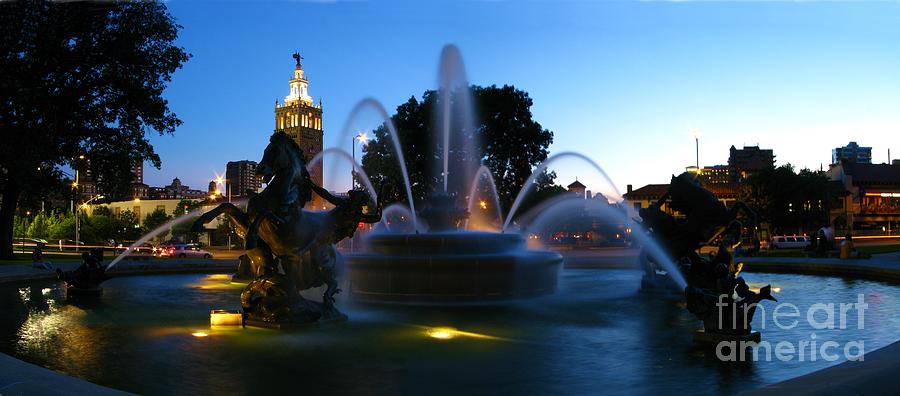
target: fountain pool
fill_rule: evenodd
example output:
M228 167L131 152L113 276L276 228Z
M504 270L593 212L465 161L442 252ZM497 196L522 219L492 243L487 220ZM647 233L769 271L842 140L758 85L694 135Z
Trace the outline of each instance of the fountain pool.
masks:
M89 308L68 304L59 282L33 282L27 285L0 285L0 302L9 313L0 317L0 352L95 383L141 394L251 394L265 388L268 392L355 393L493 393L656 394L664 393L731 394L802 375L838 363L825 361L764 361L728 364L691 345L691 334L701 324L677 302L639 295L641 272L636 270L561 270L557 294L503 305L444 307L362 305L349 299L338 302L354 320L338 324L314 326L296 333L256 328L209 328L209 307L228 308L235 305L243 285L232 284L222 275L179 275L119 277L104 283L104 298ZM803 313L814 303L853 303L861 293L869 304L863 329L857 329L855 315L849 315L848 330L813 330L803 321L793 329L765 326L766 340L796 343L815 332L818 342L863 340L867 352L900 339L900 287L878 282L825 277L755 273L754 284L770 283L780 288L779 299L795 304ZM759 328L762 315L757 315L753 326Z

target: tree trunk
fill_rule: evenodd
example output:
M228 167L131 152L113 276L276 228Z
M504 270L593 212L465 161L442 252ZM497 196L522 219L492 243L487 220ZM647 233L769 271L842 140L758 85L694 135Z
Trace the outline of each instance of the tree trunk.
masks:
M13 259L13 244L12 246L14 218L18 200L21 193L21 189L15 181L9 178L5 184L5 187L2 192L2 203L0 203L0 259Z

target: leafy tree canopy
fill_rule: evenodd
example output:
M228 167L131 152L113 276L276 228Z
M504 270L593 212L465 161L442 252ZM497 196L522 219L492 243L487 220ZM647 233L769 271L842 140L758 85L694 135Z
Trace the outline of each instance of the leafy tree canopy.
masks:
M475 170L480 163L489 168L495 181L503 213L508 211L516 195L534 168L548 156L548 148L553 140L553 132L544 128L532 118L531 107L533 102L526 92L509 85L499 87L493 85L488 87L472 86L471 91L476 117L472 121L459 119L464 102L457 99L460 95L448 95L453 102L450 106L456 116L451 121L449 192L457 192L460 198L466 198ZM442 107L442 97L435 91L426 91L420 100L414 97L397 107L396 113L391 117L401 141L415 201L422 200L432 192L442 190L441 167L442 140L440 136L442 129L441 122L435 122L437 113ZM406 202L406 196L403 181L387 128L383 125L374 131L374 139L364 147L363 167L376 186L383 182L387 182L383 197L386 202ZM547 171L538 181L536 191L544 190L544 194L551 195L555 174ZM483 183L477 189L487 190Z
M171 110L162 95L173 74L190 56L174 44L180 27L161 2L151 1L117 2L53 2L41 0L22 0L0 3L0 75L16 77L0 79L0 153L0 192L2 199L0 210L0 257L10 258L14 212L21 196L39 195L62 176L58 169L62 166L76 166L75 161L82 155L89 159L90 168L101 189L111 196L123 195L131 181L130 167L136 162L147 160L159 168L160 160L147 139L147 133L171 134L181 122Z

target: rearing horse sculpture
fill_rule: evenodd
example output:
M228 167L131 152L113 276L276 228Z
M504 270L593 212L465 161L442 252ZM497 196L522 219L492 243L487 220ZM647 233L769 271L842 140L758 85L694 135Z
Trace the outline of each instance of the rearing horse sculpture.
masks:
M333 244L348 236L352 236L359 221L376 222L375 215L362 213L362 208L369 201L360 199L358 194L351 192L351 199L342 199L333 196L310 180L302 152L293 140L281 131L272 135L256 173L268 184L263 191L249 199L246 213L231 203L225 203L202 215L193 225L196 230L202 229L202 225L224 212L235 223L235 231L246 240L254 280L248 284L241 296L242 305L249 319L265 322L301 322L325 319L346 318L334 308L334 294L338 292L335 269L340 258ZM310 199L313 191L337 207L327 212L306 212L301 209ZM300 298L299 291L327 284L321 304ZM335 225L352 223L354 227L348 231Z

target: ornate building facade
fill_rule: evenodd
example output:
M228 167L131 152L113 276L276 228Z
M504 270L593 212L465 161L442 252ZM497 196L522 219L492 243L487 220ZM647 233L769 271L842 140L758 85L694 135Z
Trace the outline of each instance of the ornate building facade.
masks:
M293 56L296 61L296 65L289 83L290 87L289 95L285 97L283 103L275 102L275 131L283 131L293 138L303 152L307 162L323 150L322 103L314 104L313 99L309 94L309 84L305 77L301 62L302 58L297 52ZM315 183L322 186L323 180L322 164L319 164L311 170L310 175ZM314 194L312 202L306 207L312 209L324 209L324 200Z

